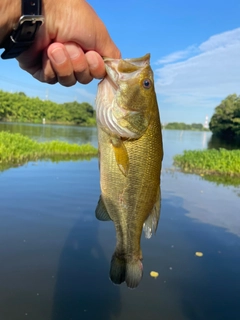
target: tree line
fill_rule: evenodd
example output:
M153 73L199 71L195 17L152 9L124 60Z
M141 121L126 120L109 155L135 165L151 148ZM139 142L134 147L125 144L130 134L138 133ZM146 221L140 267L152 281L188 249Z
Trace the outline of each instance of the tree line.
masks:
M221 101L221 103L216 107L213 115L209 123L209 129L213 132L213 137L217 137L223 140L240 141L240 95L235 94L231 94ZM190 125L184 123L172 122L162 127L166 129L189 130L208 130L201 124L194 123Z
M12 121L21 122L42 123L44 117L47 123L59 123L81 125L85 126L89 126L96 125L96 121L95 112L94 108L87 102L79 103L77 101L60 104L47 100L44 101L38 98L39 97L33 98L27 97L24 92L13 93L5 92L0 89L0 121Z
M184 124L186 123L180 122L170 122L163 126L164 129L181 130L190 130L201 131L206 130L202 124L200 123Z
M215 109L215 111L209 123L209 127L213 134L222 138L229 139L240 139L240 96L233 94L228 96L223 100L221 102Z
M11 93L0 90L0 121L12 121L21 122L42 123L44 117L47 123L56 123L73 124L87 126L96 125L96 117L94 108L88 102L79 103L76 101L60 104L47 100L42 100L37 97L35 98L31 98L27 96L23 92ZM240 95L232 94L228 96L217 106L209 124L209 128L213 133L213 134L222 138L240 138ZM163 126L164 129L187 130L206 130L201 123L186 124L181 122L171 122Z

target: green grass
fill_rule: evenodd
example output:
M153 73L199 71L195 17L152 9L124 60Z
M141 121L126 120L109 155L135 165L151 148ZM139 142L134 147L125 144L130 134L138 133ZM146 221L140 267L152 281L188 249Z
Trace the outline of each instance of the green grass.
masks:
M98 152L96 148L89 144L80 145L76 144L70 144L65 142L59 141L53 141L40 143L20 134L13 134L8 132L2 131L0 134L0 165L4 167L7 165L7 167L22 164L28 161L33 161L46 158L56 158L56 156L59 161L61 157L63 160L65 157L69 160L71 157L76 160L76 157L83 157L96 156Z
M184 151L182 155L176 155L174 158L174 165L180 168L182 171L190 173L196 173L202 175L213 175L233 177L240 177L240 150L232 150L220 149L218 150L212 149L208 150L197 151Z

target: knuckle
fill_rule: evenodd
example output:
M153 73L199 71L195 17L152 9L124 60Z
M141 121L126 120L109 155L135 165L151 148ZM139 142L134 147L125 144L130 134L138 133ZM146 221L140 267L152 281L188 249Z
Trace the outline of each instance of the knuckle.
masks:
M58 82L62 85L66 87L69 87L75 85L77 81L75 78L76 77L72 77L69 76L65 77L60 77L58 78Z

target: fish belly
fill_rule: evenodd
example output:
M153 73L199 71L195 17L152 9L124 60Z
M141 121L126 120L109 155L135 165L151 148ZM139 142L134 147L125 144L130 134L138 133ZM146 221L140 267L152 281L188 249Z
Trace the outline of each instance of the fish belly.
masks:
M113 221L116 229L117 239L117 243L111 266L110 275L113 282L120 283L126 280L128 287L135 287L141 279L142 275L141 261L142 257L140 242L143 225L145 221L151 213L156 202L158 201L159 195L161 164L163 155L162 148L162 140L160 124L157 112L155 116L155 121L150 124L148 129L142 137L136 140L123 141L126 148L129 159L129 167L127 175L123 174L117 165L110 135L100 128L98 128L100 163L100 174L101 196L109 216Z

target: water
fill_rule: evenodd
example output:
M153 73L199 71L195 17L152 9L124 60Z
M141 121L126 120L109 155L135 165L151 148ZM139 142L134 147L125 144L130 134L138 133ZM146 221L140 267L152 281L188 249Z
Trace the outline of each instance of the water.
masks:
M40 124L29 124L0 122L0 130L4 131L8 131L12 133L19 133L31 137L31 138L40 142L48 141L57 139L58 140L81 144L90 143L97 147L97 129L88 127L84 128L77 126L52 125L44 124L46 125Z
M226 187L203 180L197 176L168 171L172 164L172 156L186 149L202 149L207 147L211 134L207 132L166 131L163 134L165 151L162 176L162 205L161 216L157 234L149 240L142 239L144 274L142 281L137 289L133 290L128 289L125 284L118 286L113 285L108 277L110 262L115 244L115 231L112 222L100 222L95 219L94 212L99 196L99 175L97 158L90 161L73 161L54 163L47 161L31 162L21 167L10 169L0 173L0 320L20 320L24 319L43 320L115 319L164 320L235 320L239 319L240 279L239 271L240 253L240 237L239 190L232 187ZM80 143L90 142L96 145L96 129L60 126L0 124L0 129L23 133L39 140L59 139ZM158 279L151 278L149 272L153 270L159 273ZM201 258L195 256L196 250L204 253Z

